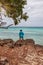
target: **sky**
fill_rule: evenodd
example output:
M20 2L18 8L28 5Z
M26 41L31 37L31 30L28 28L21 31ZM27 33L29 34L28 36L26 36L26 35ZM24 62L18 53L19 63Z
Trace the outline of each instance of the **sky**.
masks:
M27 0L27 5L25 5L25 8L23 9L24 10L24 12L27 12L28 17L29 16L29 17L26 22L24 20L21 20L21 23L18 24L18 25L16 25L16 26L29 26L29 27L38 27L39 26L40 27L41 26L41 27L43 26L43 0ZM9 25L9 24L14 24L14 21L11 18L8 18L8 17L4 17L5 21L7 22L7 25ZM14 26L15 26L15 25Z

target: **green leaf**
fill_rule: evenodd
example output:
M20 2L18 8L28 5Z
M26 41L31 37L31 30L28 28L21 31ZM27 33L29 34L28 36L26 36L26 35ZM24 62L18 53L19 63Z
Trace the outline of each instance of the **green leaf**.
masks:
M13 18L14 20L15 25L19 23L21 19L24 19L26 21L28 17L25 13L23 15L24 10L23 12L23 9L27 2L26 1L28 0L0 0L0 4L1 3L3 8L5 9L8 16ZM19 15L20 16L19 20L20 19L19 21L18 19ZM0 9L0 11L1 11L1 10Z

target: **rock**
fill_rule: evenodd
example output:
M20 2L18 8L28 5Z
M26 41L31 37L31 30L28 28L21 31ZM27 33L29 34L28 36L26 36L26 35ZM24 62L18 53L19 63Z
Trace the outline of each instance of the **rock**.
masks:
M15 46L21 46L25 44L24 40L18 40L17 42L16 40Z
M32 39L26 39L25 42L26 46L27 44L30 45L28 44L34 45L35 43L36 42Z
M0 46L3 46L4 45L4 41L2 40L0 40Z
M0 60L0 65L7 65L8 63L8 61L6 57L1 57Z
M30 45L28 44L34 45L35 43L33 39L28 39L24 40L20 40L16 41L15 45L17 46L28 45L26 44Z
M3 40L6 46L6 43L8 47L13 48L14 48L14 46L15 42L11 39L5 39Z
M7 46L10 48L14 48L14 43L7 43Z
M11 39L3 39L3 40L5 44L9 43L13 43L14 41Z
M35 44L35 49L38 51L43 50L43 46L41 45Z
M12 42L9 42L3 46L0 46L0 65L3 65L4 64L4 65L43 65L43 46L40 45L36 45L35 42L32 39L26 39L26 40L18 40L18 41L16 41L16 43L14 41L15 45L14 48L10 48L10 45L12 47ZM7 47L5 45L7 45ZM8 45L7 44L8 44Z
M41 45L36 44L35 47L36 50L38 55L40 58L41 60L43 57L43 46Z
M4 46L5 45L6 46L10 46L8 47L13 48L15 43L12 39L2 39L4 40L0 40L0 46Z

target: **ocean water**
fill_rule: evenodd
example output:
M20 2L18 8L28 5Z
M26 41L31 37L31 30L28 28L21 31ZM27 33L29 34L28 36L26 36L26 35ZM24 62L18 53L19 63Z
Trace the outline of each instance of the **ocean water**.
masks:
M0 28L0 39L9 39L9 38L14 40L15 41L19 39L19 31L22 29L24 33L24 39L33 39L37 45L38 44L43 45L43 27L9 27L8 29Z

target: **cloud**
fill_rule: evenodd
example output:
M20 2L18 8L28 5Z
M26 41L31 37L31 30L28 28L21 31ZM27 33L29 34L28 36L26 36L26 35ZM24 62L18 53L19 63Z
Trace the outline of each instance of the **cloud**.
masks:
M20 22L17 26L43 26L43 0L27 0L27 6L26 4L24 10L23 8L24 12L27 12L29 17L27 21L26 22L23 20L21 20L21 24ZM14 25L14 21L10 18L7 18L6 20L8 24L9 24L13 23Z
M27 0L27 5L26 5L24 10L26 13L26 10L29 16L29 18L26 23L25 21L24 23L23 19L19 25L20 27L20 25L23 26L43 26L43 0Z

